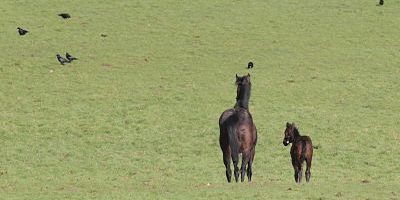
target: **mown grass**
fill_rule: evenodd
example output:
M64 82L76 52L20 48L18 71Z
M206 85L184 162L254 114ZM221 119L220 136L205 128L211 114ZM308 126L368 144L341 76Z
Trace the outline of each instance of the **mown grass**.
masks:
M399 199L400 172L398 151L400 140L398 128L400 88L399 2L391 1L379 8L374 1L323 1L311 0L304 2L291 0L275 1L93 1L6 1L0 2L0 73L1 148L0 171L0 198L5 199L243 199ZM253 183L227 184L218 141L218 119L223 110L234 105L235 96L234 75L251 73L253 87L250 109L258 129L259 138L254 166ZM288 121L296 121L302 133L310 136L319 148L315 150L311 183L298 185L294 182L288 147L282 145L284 124ZM58 64L54 54L67 52L81 59L64 67ZM28 29L30 33L22 38L14 31L18 26ZM69 20L63 20L56 15L61 12L69 12L73 17ZM250 71L246 70L247 61L254 61L255 67Z

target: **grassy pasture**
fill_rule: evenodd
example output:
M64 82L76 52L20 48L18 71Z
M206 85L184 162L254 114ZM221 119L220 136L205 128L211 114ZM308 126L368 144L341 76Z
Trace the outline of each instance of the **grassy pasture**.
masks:
M118 1L0 0L0 143L1 147L0 170L0 199L250 199L400 199L399 128L400 114L400 1L386 1L383 7L376 6L374 1L339 0L333 1L262 0L246 1L182 1L176 0ZM224 110L234 105L236 88L233 83L235 74L240 74L251 73L253 87L250 106L258 131L259 140L256 151L252 183L227 184L218 141L218 118ZM296 121L302 134L309 135L319 148L314 151L311 183L295 185L288 148L282 145L284 127L287 121ZM55 54L68 52L81 59L63 67L59 66ZM31 33L21 38L15 31L18 26L28 29ZM56 15L61 12L69 12L73 18L65 21ZM246 68L248 60L256 65L250 72Z

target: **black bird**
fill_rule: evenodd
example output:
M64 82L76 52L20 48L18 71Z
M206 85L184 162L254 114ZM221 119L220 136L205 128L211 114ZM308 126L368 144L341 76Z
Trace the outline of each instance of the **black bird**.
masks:
M249 62L248 65L248 69L253 68L253 62Z
M382 6L384 4L384 0L380 0L379 2L380 3L378 4Z
M24 35L30 31L28 31L23 29L19 27L17 27L17 28L19 35L22 35L20 36Z
M68 53L66 53L66 57L70 63L71 62L74 60L79 60Z
M61 13L57 15L60 16L64 19L67 19L72 17L67 13Z
M66 64L64 63L68 63L70 62L66 59L62 57L58 54L56 56L58 60L61 64L62 65Z

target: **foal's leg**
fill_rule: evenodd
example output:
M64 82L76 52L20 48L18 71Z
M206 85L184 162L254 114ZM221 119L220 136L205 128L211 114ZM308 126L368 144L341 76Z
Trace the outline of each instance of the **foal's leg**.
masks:
M299 165L298 163L299 167L298 178L298 183L300 183L302 179L303 169L303 161L300 161Z
M231 182L231 174L232 172L230 168L230 161L231 161L230 157L230 153L229 149L223 152L223 161L226 168L226 177L228 182Z
M296 157L292 157L292 163L294 170L294 176L296 183L300 183L302 178L302 163L301 159L299 159Z
M298 177L300 169L299 166L293 157L292 158L292 165L294 169L294 178L296 183L300 182L299 181Z
M306 177L306 181L308 182L310 181L311 173L310 171L311 167L312 158L308 158L307 160L306 158L306 171L305 173Z
M247 173L248 181L251 182L252 176L252 165L255 155L255 148L254 148L251 150L250 157L248 164Z
M243 152L242 154L242 158L241 173L241 182L243 182L246 174L245 175L246 171L246 167L249 162L251 154L251 152L247 151L248 152Z
M295 172L294 173L295 182L298 183L299 183L299 178L298 180L299 171L300 171L296 166L294 169Z

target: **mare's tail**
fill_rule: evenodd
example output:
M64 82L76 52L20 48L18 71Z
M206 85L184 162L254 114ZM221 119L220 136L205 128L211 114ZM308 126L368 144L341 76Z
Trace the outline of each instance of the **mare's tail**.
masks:
M233 161L236 161L233 159L238 159L239 149L238 137L237 128L236 130L235 126L229 126L228 130L229 144L231 151L231 153Z

